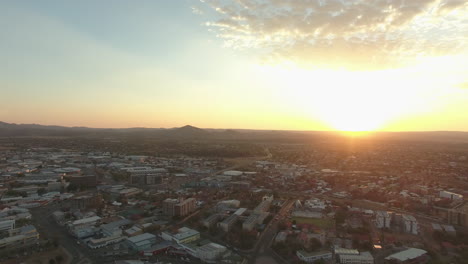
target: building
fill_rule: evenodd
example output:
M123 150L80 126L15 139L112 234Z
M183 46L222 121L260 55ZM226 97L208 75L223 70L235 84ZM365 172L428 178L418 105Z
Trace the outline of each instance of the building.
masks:
M94 225L100 221L101 219L101 217L97 216L93 216L91 217L85 218L73 221L73 222L68 225L70 227L76 227L74 228L81 226L87 226Z
M175 205L174 212L175 210L175 215L180 216L184 216L188 215L196 210L196 200L193 198L188 198Z
M427 251L421 249L415 248L408 248L408 249L391 255L385 258L385 262L387 263L396 264L408 264L427 263L427 262L429 258L427 252Z
M35 226L31 225L27 225L16 229L13 229L9 231L9 235L10 237L18 235L23 235L26 242L33 242L39 239L39 234L36 229Z
M406 233L410 233L416 235L418 234L418 223L414 216L403 214L405 215L402 215L404 230Z
M126 241L127 245L134 250L139 251L141 251L149 249L156 243L156 236L152 234L148 233L143 233L143 234L127 238Z
M95 187L97 184L97 179L95 175L72 175L64 177L71 185L82 187Z
M219 222L219 227L225 232L229 232L229 231L234 224L238 221L239 216L236 214L232 214L232 215L223 220L220 224Z
M456 231L454 227L450 225L443 225L441 226L446 233L452 236L456 236Z
M117 235L107 236L102 238L96 239L92 239L87 242L89 248L95 249L103 247L120 242L126 239L122 236L119 234L115 234Z
M168 216L175 216L175 205L179 203L179 200L177 199L168 198L164 200L162 204L163 213Z
M448 218L447 220L449 224L462 226L464 227L468 227L468 202L466 202L456 206L448 211Z
M351 249L335 248L335 255L338 262L338 263L345 264L374 264L374 259L372 255L368 252L359 252L359 251L355 249Z
M93 194L77 196L67 200L66 202L69 206L70 208L83 210L84 209L97 208L101 207L102 203L102 195L98 193L97 194Z
M0 249L9 248L15 247L16 248L23 246L31 245L35 243L36 243L39 238L39 234L34 226L30 225L16 229L12 229L9 233L9 236L2 239L0 239Z
M266 212L254 212L243 222L242 226L243 230L250 231L254 229L256 225L263 223L264 219L270 214Z
M216 207L216 211L219 212L225 211L226 210L230 208L239 208L240 204L240 201L236 200L224 200L226 201L221 201L217 203Z
M318 260L328 260L332 259L332 253L328 251L311 252L311 253L301 250L300 250L296 252L297 257L301 260L308 263L313 263Z
M217 223L220 218L220 215L218 214L214 214L206 218L202 221L203 226L207 227L205 228L210 228L212 226L216 223Z
M167 231L161 233L161 237L165 240L169 241L173 241L177 243L178 244L187 243L200 239L200 233L196 230L185 227L181 228L176 231L178 232L172 233Z
M163 168L141 167L132 167L128 168L124 168L120 169L123 170L129 173L129 184L148 185L160 184L163 182L163 178L168 176L167 175L167 170Z
M376 227L380 229L385 228L390 228L391 224L391 216L388 212L384 211L377 211L376 214Z
M163 203L163 212L164 214L172 217L175 216L184 216L188 215L196 210L196 200L193 198L182 200L168 198L168 199L164 200Z
M109 237L117 235L121 235L123 232L122 227L128 226L129 225L133 223L130 220L126 219L122 219L107 224L101 225L101 231L104 236Z
M267 212L269 209L272 201L268 199L264 200L253 210L256 212Z
M0 221L0 232L8 231L14 229L15 227L15 220L3 220L5 221Z
M439 193L439 197L442 198L446 198L446 199L462 201L463 199L463 195L447 191L440 191Z
M209 243L204 245L197 248L196 251L196 256L200 259L205 262L212 263L216 263L216 260L220 258L227 250L227 248L221 245L214 243Z

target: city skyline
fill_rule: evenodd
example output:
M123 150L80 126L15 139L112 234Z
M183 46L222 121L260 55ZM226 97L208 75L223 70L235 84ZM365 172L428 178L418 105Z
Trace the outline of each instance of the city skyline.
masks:
M0 44L1 72L0 86L2 90L0 120L5 122L107 128L144 127L178 127L189 124L197 127L282 130L297 130L468 131L468 70L468 6L464 1L424 0L407 3L399 1L375 1L370 4L363 1L268 1L266 6L257 1L140 1L138 5L122 1L82 1L78 2L56 1L3 1L0 5L1 40Z

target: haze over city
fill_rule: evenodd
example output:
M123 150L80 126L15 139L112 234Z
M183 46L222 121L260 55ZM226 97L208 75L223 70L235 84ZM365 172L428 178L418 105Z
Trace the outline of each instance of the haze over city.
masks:
M5 1L0 2L1 40L0 44L1 68L1 99L0 120L12 123L34 123L52 125L102 127L174 127L190 124L207 128L231 128L309 130L388 130L393 131L468 130L468 78L468 36L467 5L465 1L445 0L393 1L142 1L136 4L125 1Z

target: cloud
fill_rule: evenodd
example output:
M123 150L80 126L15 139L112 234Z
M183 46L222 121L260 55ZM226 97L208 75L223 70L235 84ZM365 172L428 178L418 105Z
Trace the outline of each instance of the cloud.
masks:
M375 69L399 67L421 57L447 55L465 52L468 46L468 4L463 0L355 0L351 1L337 0L204 0L200 5L214 13L206 24L227 47L245 50L252 50L261 55L262 59L271 62L290 61L307 66L358 69Z

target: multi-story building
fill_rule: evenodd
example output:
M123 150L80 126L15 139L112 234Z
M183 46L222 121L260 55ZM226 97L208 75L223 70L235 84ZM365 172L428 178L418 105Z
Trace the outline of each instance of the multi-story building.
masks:
M177 199L168 198L164 200L162 204L163 213L166 215L171 216L175 216L175 205L179 203L179 200Z
M390 228L391 222L391 216L388 212L384 211L377 211L376 214L376 227L380 229L385 228Z
M178 199L173 199L169 198L163 201L163 212L165 215L172 216L185 216L195 211L196 209L196 201L194 198L184 199L186 200Z
M243 222L242 226L243 230L249 231L253 230L256 225L261 224L264 220L269 214L270 213L264 212L254 212Z
M205 228L210 228L212 226L216 223L217 223L220 218L220 215L218 214L214 214L206 218L202 221L203 226L207 227Z
M449 224L457 225L465 227L468 227L468 202L463 203L465 204L460 204L449 210L448 211L448 215L447 220Z
M355 249L351 249L335 248L335 255L338 262L338 263L343 264L374 264L374 259L372 255L368 252L359 252L359 251Z
M67 200L66 203L69 206L74 209L80 209L80 210L84 209L95 208L99 208L102 204L102 195L98 193L97 194L93 194L77 196Z
M141 167L132 167L128 168L123 168L121 169L129 173L129 184L148 185L161 184L163 180L163 178L167 176L167 170L163 168Z
M185 216L195 211L196 209L196 200L193 198L189 198L182 201L174 206L175 215L181 216Z
M301 260L308 263L314 263L315 261L322 260L328 260L332 259L332 253L328 251L311 252L311 253L301 250L300 250L296 252L297 257Z
M417 235L418 233L418 223L414 216L405 214L403 215L402 216L404 228L405 233L409 233Z
M265 212L269 210L270 206L272 201L268 199L267 200L263 200L254 210L256 212Z
M234 214L233 214L227 218L220 223L219 222L219 227L225 232L229 232L229 231L231 228L237 221L239 217L238 215Z

